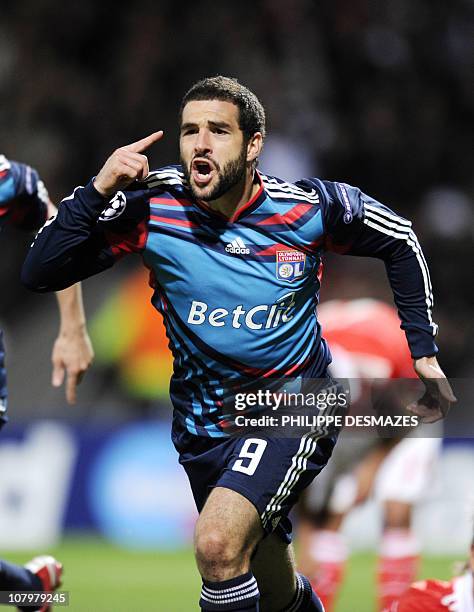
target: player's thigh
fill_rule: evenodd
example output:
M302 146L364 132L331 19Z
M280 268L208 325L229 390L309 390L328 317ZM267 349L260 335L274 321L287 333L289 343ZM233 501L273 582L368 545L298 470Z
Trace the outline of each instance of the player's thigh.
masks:
M251 562L251 569L258 583L261 599L260 612L271 612L284 609L293 598L295 590L296 571L292 545L284 542L277 534L272 533L259 543ZM274 585L278 585L277 590Z
M211 492L201 512L196 524L195 535L195 545L197 549L204 548L203 541L221 548L231 555L244 554L251 555L264 534L259 515L254 505L240 493L224 487L215 487Z
M336 440L336 436L321 437L312 431L300 437L289 438L253 437L240 440L236 445L234 457L223 472L217 484L239 492L253 504L259 513L263 528L267 534L278 530L284 539L291 531L291 523L288 518L288 514L302 492L326 464L330 456Z

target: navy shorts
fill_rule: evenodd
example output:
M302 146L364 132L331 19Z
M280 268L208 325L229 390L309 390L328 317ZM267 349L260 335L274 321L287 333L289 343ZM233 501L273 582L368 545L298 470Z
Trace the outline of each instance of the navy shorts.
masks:
M291 542L291 524L288 515L301 493L312 481L326 465L331 455L337 439L337 433L318 438L318 434L310 432L296 438L282 438L254 435L218 439L196 436L187 432L180 432L176 446L180 455L179 459L188 476L198 511L201 511L212 488L219 486L231 489L241 494L253 504L259 513L264 531L268 534L274 531L286 542Z

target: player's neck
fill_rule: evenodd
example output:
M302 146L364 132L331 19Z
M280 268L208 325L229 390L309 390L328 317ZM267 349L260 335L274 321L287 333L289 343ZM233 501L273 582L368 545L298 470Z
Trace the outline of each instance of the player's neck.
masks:
M252 199L260 188L256 173L253 169L249 169L246 173L243 179L230 189L221 197L215 200L208 202L208 205L214 210L230 218L236 211Z

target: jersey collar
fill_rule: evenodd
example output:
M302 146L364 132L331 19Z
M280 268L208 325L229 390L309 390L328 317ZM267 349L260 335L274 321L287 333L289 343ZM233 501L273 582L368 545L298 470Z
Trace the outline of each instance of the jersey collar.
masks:
M262 179L260 174L256 169L254 178L254 182L258 183L259 187L257 191L250 200L238 208L231 217L227 217L220 212L213 209L205 201L199 200L194 200L200 208L212 216L214 216L229 223L233 223L245 216L250 214L265 200L266 196Z

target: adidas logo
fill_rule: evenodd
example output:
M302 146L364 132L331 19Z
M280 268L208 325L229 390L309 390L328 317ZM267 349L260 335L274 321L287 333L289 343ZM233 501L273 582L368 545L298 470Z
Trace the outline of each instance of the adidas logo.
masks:
M241 238L237 238L226 245L225 250L230 253L237 254L250 254L250 250L245 244Z

